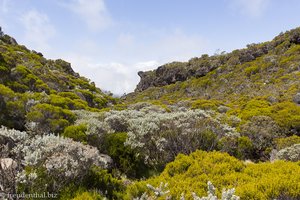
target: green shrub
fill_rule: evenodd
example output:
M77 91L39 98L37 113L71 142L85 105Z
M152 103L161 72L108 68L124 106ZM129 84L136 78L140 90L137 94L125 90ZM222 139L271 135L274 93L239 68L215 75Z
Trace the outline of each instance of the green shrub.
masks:
M59 199L62 200L71 200L69 199L78 200L104 200L104 199L100 193L99 195L99 191L93 190L89 190L85 188L82 186L76 186L76 184L72 184L68 186L64 188L63 188L59 194Z
M114 161L116 169L117 169L131 178L135 178L148 177L150 172L150 168L149 168L144 164L144 160L142 157L138 156L138 154L128 146L125 146L124 144L127 138L127 134L125 133L116 133L112 134L107 134L104 139L104 143L103 150L105 152L110 156L111 156Z
M28 112L26 117L27 123L27 124L34 129L30 131L43 133L47 133L51 132L58 133L63 132L64 128L68 126L75 121L75 114L68 110L55 106L48 104L42 103L44 104L38 104L32 107L29 112ZM36 125L32 126L31 125L29 125L34 123Z
M253 156L254 150L252 141L247 137L243 136L241 137L224 137L219 140L218 145L218 149L222 151L222 152L226 152L231 155L237 158L242 159L253 159Z
M262 100L254 99L249 101L242 107L242 111L239 116L242 119L247 120L254 116L264 115L265 116L270 116L271 114L271 110L270 103L265 100Z
M289 137L283 138L277 138L275 141L276 145L276 149L279 150L289 147L295 144L300 144L300 137L296 135L294 135Z
M76 196L71 200L102 200L104 199L102 196L95 192L89 192L87 191L82 193L77 193Z
M251 67L247 67L245 70L246 75L249 76L253 75L259 72L259 67L257 66L249 66Z
M82 124L78 125L73 125L66 127L62 135L62 136L72 138L73 140L85 143L87 142L87 137L86 133L85 133L87 129L86 125Z
M273 112L272 113L272 118L282 127L286 128L290 130L292 129L295 131L300 133L300 107L294 103L290 102L284 102L276 104L272 108Z
M93 167L90 171L89 175L87 176L86 180L83 184L85 187L98 190L98 191L102 191L108 199L118 199L122 200L123 198L123 193L125 189L125 187L122 180L117 179L115 178L109 173L105 170L95 167Z
M216 195L221 196L221 188L236 188L236 194L242 199L255 199L259 200L270 199L300 199L300 184L298 180L300 179L300 167L299 163L283 161L277 161L273 163L260 163L256 164L252 163L246 164L232 157L225 153L196 151L188 156L182 155L178 155L175 161L168 164L162 174L156 177L151 178L145 181L140 181L128 186L125 199L131 199L140 196L145 192L152 196L153 191L148 189L146 184L150 184L155 187L159 186L161 182L168 183L168 188L171 192L157 199L165 199L167 195L174 199L180 199L181 194L184 193L187 199L193 199L191 193L194 192L199 196L207 196L207 182L211 181L216 188Z
M209 109L213 110L217 110L218 106L222 105L221 104L219 101L215 100L210 100L201 99L194 101L192 104L192 109L201 109L205 110Z
M247 123L241 126L241 131L242 135L248 137L251 141L253 145L254 154L254 158L259 159L257 158L264 159L269 159L269 157L268 152L264 152L269 148L272 148L274 144L274 139L282 137L283 135L280 128L273 119L267 116L254 116Z

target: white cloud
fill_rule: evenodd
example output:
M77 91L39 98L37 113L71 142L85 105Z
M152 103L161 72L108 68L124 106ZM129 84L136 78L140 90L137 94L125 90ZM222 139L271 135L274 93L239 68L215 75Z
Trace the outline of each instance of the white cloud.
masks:
M87 77L96 83L96 85L102 89L112 91L114 94L121 95L124 93L128 93L133 91L139 81L139 77L137 74L138 71L143 71L153 69L159 66L159 63L156 61L150 61L131 63L109 62L111 63L99 63L90 57L83 56L82 54L70 54L63 57L67 60L72 63L72 68L76 71L80 71L80 75Z
M233 9L237 10L243 14L252 17L257 17L261 16L266 9L268 5L270 2L270 0L229 0Z
M145 71L155 69L165 63L175 61L186 61L191 58L207 52L208 42L198 35L191 35L179 30L165 31L157 31L146 36L151 38L151 40L147 41L134 35L128 34L120 34L116 39L116 46L107 52L102 52L100 47L96 45L92 45L92 41L85 41L78 44L79 46L75 48L76 50L69 54L63 53L61 56L68 61L72 63L73 70L80 72L80 74L89 78L93 81L102 89L109 90L116 94L120 94L132 92L134 90L140 79L136 72L141 71ZM98 54L94 54L89 51L96 52Z
M33 48L39 51L48 52L48 51L50 47L49 41L56 33L56 31L54 27L50 22L47 15L43 13L39 12L35 10L31 10L23 15L20 20L25 29L25 42L29 44Z
M105 4L104 0L88 0L90 1L82 0L72 0L68 2L70 3L64 3L63 5L68 8L79 16L87 25L91 30L96 31L102 30L112 25L112 20L106 7Z
M160 64L156 61L144 61L146 62L128 63L130 64L120 63L97 64L96 65L96 70L94 71L95 75L93 75L95 78L98 77L98 79L95 79L99 86L105 89L109 89L110 90L115 94L122 95L120 94L132 92L135 88L137 84L139 81L139 77L137 74L138 71L144 71L156 68Z

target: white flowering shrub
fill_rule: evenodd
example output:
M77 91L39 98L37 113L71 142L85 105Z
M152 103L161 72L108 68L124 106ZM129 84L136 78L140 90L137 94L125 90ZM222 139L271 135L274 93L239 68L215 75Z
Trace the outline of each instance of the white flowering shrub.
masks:
M152 103L142 102L138 102L140 103L133 104L128 107L129 110L132 110L141 111L145 113L153 112L160 113L165 113L166 111L166 109L161 107L161 106L150 104Z
M101 155L97 149L93 147L79 143L67 138L63 138L53 135L45 135L43 136L38 136L26 141L23 143L16 146L13 150L18 154L22 154L24 159L23 164L27 167L31 167L33 174L36 169L44 169L47 176L52 178L56 183L67 183L75 179L80 179L84 177L88 171L93 165L98 166L105 168L109 165L111 161L110 158L104 155ZM21 183L26 183L31 180L32 175L27 172L28 171L23 171L18 177L17 181Z
M0 195L2 193L1 192L8 193L16 193L16 186L15 181L17 173L21 170L20 162L18 159L18 155L14 155L12 151L12 147L13 148L19 143L27 139L28 135L24 132L19 131L12 129L8 129L2 126L0 129Z
M218 139L224 136L233 136L238 137L240 136L236 129L218 119L213 111L195 110L187 110L172 112L167 112L164 108L146 103L130 105L128 110L117 111L113 110L105 113L94 113L86 111L72 111L77 115L76 125L83 124L87 126L86 134L94 136L92 141L87 142L103 151L102 146L104 146L105 134L112 134L122 132L127 132L127 137L125 145L138 152L139 157L143 158L146 164L153 165L163 165L172 160L180 153L189 154L197 149L210 150L215 149Z
M295 162L300 160L300 144L295 144L291 146L280 150L281 151L276 152L275 159L286 160L291 161L295 161Z
M165 183L161 182L159 186L160 187L155 187L150 184L145 185L147 186L147 187L153 194L152 196L147 194L147 192L145 192L139 197L133 198L133 200L155 200L159 198L160 197L167 195L170 191L169 189L168 191L168 183ZM167 196L166 199L171 199L171 196Z
M169 190L168 189L168 183L165 183L161 182L159 187L155 187L150 184L147 184L147 187L151 190L152 190L155 196L158 197L163 196L169 193L171 191Z
M208 183L208 196L206 197L199 197L194 193L192 193L193 199L196 200L218 200L218 198L215 193L215 189L216 190L212 183L209 180ZM234 195L235 191L235 189L234 188L230 189L227 189L229 190L223 189L222 194L221 200L238 200L241 198L238 196Z
M126 142L132 149L136 149L144 155L146 163L157 165L164 164L174 159L175 156L179 153L183 153L187 154L199 149L210 150L215 149L217 138L227 135L234 135L239 136L239 133L235 129L225 124L219 123L221 122L211 116L215 113L207 111L199 110L189 110L184 112L160 113L153 112L145 113L142 115L135 113L133 117L128 116L127 118L129 125L128 130L128 138ZM142 112L140 111L129 111L132 112Z
M77 119L75 122L75 125L80 126L85 125L83 126L87 128L86 129L85 133L87 138L87 143L100 149L102 145L103 147L103 142L105 134L113 132L113 131L106 122L104 122L105 117L103 113L92 112L83 110L74 110L76 111L71 111L76 115Z
M26 132L22 132L14 129L7 129L6 127L2 126L0 129L0 136L6 137L11 139L16 143L17 143L27 140L29 137L27 133Z

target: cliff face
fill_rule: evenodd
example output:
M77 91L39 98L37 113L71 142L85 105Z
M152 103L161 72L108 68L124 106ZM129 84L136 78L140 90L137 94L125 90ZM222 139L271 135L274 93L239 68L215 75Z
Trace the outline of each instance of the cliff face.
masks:
M255 44L247 45L247 48L239 50L236 50L230 53L222 53L218 55L211 56L205 55L191 59L187 62L175 62L163 65L152 71L142 72L137 73L141 79L139 83L136 88L135 92L140 92L145 90L151 87L159 87L168 85L173 84L179 81L185 81L193 77L197 78L202 77L206 75L210 72L222 66L234 66L243 64L249 62L254 61L258 58L269 53L269 52L273 53L275 52L271 52L279 46L283 46L282 50L294 44L300 44L300 29L298 28L280 35L274 38L271 42L267 42L259 44Z

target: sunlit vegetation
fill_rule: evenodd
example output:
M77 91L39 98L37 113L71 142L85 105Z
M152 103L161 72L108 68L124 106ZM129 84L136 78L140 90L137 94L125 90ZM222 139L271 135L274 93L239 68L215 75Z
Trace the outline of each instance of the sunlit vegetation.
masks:
M62 60L48 60L40 53L32 51L21 45L8 35L0 34L0 189L7 193L42 193L46 191L59 194L59 199L134 199L138 200L173 199L231 199L300 199L300 66L300 28L279 35L270 42L247 45L247 48L230 52L192 58L187 62L172 62L148 72L139 72L141 79L136 91L120 98L115 98L110 94L101 91L93 82L73 71L70 64ZM8 163L10 167L4 167L3 163Z

